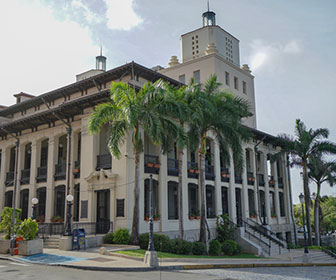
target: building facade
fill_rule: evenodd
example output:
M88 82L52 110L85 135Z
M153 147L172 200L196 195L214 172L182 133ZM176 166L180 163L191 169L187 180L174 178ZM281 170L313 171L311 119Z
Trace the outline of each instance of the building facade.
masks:
M94 224L96 233L105 233L109 230L121 227L131 228L133 208L134 164L132 145L128 136L121 150L123 155L120 159L112 158L106 144L107 128L102 129L98 136L88 133L88 123L94 106L108 100L110 84L114 81L122 81L139 88L147 81L166 80L176 86L186 83L192 77L201 84L213 73L217 74L219 81L234 94L247 99L250 103L253 116L243 121L253 130L254 140L244 144L245 154L242 173L235 171L233 158L224 158L214 135L209 134L207 141L206 176L206 203L207 221L213 234L216 226L216 216L227 212L232 221L240 225L248 220L259 224L266 222L271 230L288 241L293 240L293 226L290 182L287 159L283 157L274 162L269 159L281 149L275 145L275 137L256 130L254 79L247 65L240 67L239 54L239 40L215 24L215 14L209 11L203 14L204 27L181 36L181 63L173 56L168 68L155 71L142 66L134 62L106 71L106 58L101 55L97 57L96 69L77 75L77 82L36 97L25 93L16 94L16 104L8 107L1 107L0 114L1 159L0 180L0 207L17 205L22 211L22 219L32 215L32 198L38 198L37 211L38 220L48 223L58 220L61 224L66 215L66 196L71 193L74 198L72 212L73 223ZM154 213L157 219L154 223L154 230L175 237L178 233L177 184L178 180L177 157L175 150L166 155L142 133L145 149L140 159L140 233L148 231L147 217L149 212L149 175L153 173L154 185ZM185 149L183 156L183 204L185 239L198 240L200 199L198 184L198 164L195 152ZM18 142L17 173L15 175L16 144ZM14 196L14 181L17 177L17 191Z

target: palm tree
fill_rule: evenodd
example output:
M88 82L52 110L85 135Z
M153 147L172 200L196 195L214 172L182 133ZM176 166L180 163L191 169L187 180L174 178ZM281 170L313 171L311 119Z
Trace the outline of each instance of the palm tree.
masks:
M295 137L290 135L284 134L279 135L278 143L282 148L281 153L289 153L291 156L291 165L299 167L303 169L303 184L305 201L306 217L306 222L308 230L308 241L309 245L313 245L312 244L311 221L310 216L310 194L308 182L308 167L307 165L310 158L314 155L320 153L322 156L326 154L336 154L336 146L332 143L326 140L329 135L329 130L324 128L317 129L315 130L311 129L307 129L304 123L299 119L297 118L295 128Z
M336 181L336 161L328 162L324 161L318 154L317 156L311 157L309 160L308 166L309 170L308 175L310 179L316 183L317 189L315 200L314 209L314 219L315 235L316 245L320 246L320 212L319 214L320 206L320 192L322 183L327 182L331 187Z
M243 99L222 91L220 88L221 84L217 82L217 77L212 74L206 82L203 88L199 87L194 91L193 98L191 105L192 114L189 123L190 129L188 134L192 150L198 149L199 175L199 183L201 195L200 228L200 241L207 245L206 226L207 226L206 215L206 199L205 176L205 159L207 151L206 145L208 132L212 132L218 140L223 151L228 154L229 149L232 149L234 158L238 165L242 163L242 140L249 140L249 131L241 122L242 118L250 116L248 103Z
M143 151L143 139L140 130L142 128L154 144L160 145L163 141L165 132L169 130L172 135L177 135L179 129L174 121L161 115L159 111L158 101L155 92L157 91L159 82L155 83L146 83L138 92L131 86L122 82L112 83L110 90L111 94L111 99L106 103L96 106L91 116L89 123L89 131L93 133L99 132L103 125L109 125L108 136L108 147L113 156L119 159L121 155L120 146L125 142L128 131L132 132L132 141L134 153L135 166L134 185L134 204L132 225L130 242L137 245L139 236L139 197L140 175L140 167L139 165L140 155Z

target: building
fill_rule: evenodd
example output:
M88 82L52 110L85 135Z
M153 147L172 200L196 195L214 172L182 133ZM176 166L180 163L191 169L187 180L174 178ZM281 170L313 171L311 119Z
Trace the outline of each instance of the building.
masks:
M32 215L32 197L38 198L37 217L46 224L57 220L62 223L65 216L67 194L73 194L73 221L95 233L103 233L119 227L131 228L133 208L134 162L131 141L127 138L121 150L125 156L118 160L111 157L106 145L106 129L102 129L99 135L91 135L88 131L88 121L95 105L106 101L109 96L109 87L113 81L121 81L140 87L147 81L166 80L177 86L193 77L196 82L204 82L212 73L216 73L220 82L235 94L249 100L254 116L245 120L245 124L251 128L255 136L253 141L245 145L246 154L243 171L240 175L235 169L232 158L226 159L221 155L218 143L213 135L208 135L208 145L206 167L206 194L207 220L212 233L216 226L216 215L228 213L232 221L240 225L253 223L260 224L265 221L278 238L284 238L288 241L293 240L293 226L290 181L286 157L271 163L270 156L280 151L280 147L274 145L275 137L256 130L254 79L247 65L240 67L239 52L239 40L215 24L215 13L208 11L203 14L203 27L181 36L181 64L173 55L168 68L156 67L154 71L134 62L106 71L106 58L101 54L96 57L96 69L77 75L77 82L36 97L25 93L16 94L16 105L0 108L1 165L0 174L0 207L16 205L22 209L22 219ZM149 211L148 191L149 187L149 174L153 174L154 184L154 212L161 218L153 224L155 232L162 232L172 237L178 236L177 193L177 161L175 152L165 155L143 134L145 141L144 152L140 160L140 233L148 231L147 215ZM183 204L185 239L198 240L199 221L193 218L198 214L200 201L199 197L197 163L193 152L185 149L183 161ZM19 142L18 155L17 194L13 196L13 189L17 138ZM247 238L245 232L241 230L241 238L253 247L263 247L257 241Z

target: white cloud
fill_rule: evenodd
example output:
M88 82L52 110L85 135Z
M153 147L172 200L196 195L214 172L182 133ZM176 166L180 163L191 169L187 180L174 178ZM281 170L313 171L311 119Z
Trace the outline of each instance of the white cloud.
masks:
M71 5L72 10L83 14L88 23L97 23L102 21L100 17L92 11L84 4L79 0L72 0Z
M259 71L267 68L267 70L273 72L282 68L282 61L288 57L295 55L300 54L303 50L300 43L296 40L292 40L285 44L275 43L271 43L261 39L257 39L252 41L250 45L251 49L251 54L249 60L249 62L253 71Z
M94 57L98 53L99 49L91 39L88 28L83 28L79 24L69 20L59 21L54 18L52 10L43 5L38 1L11 0L2 5L0 12L0 26L2 26L0 33L2 40L0 47L0 60L2 66L0 70L2 93L2 97L1 104L13 104L14 99L11 94L22 91L36 95L53 89L75 81L75 75L94 67Z
M106 14L107 18L107 24L108 28L113 29L125 30L127 31L138 25L142 23L143 20L136 14L133 8L133 0L104 0L107 6L107 10Z

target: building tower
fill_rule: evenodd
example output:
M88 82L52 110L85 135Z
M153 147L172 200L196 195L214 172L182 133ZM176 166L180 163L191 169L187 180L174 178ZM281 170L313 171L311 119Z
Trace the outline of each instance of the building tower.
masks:
M215 26L216 24L215 14L216 15L213 11L210 11L209 6L209 0L208 2L208 11L203 13L202 15L203 21L203 27L208 26Z
M96 70L99 70L106 71L106 57L102 55L102 46L100 49L100 55L98 56L96 56Z

